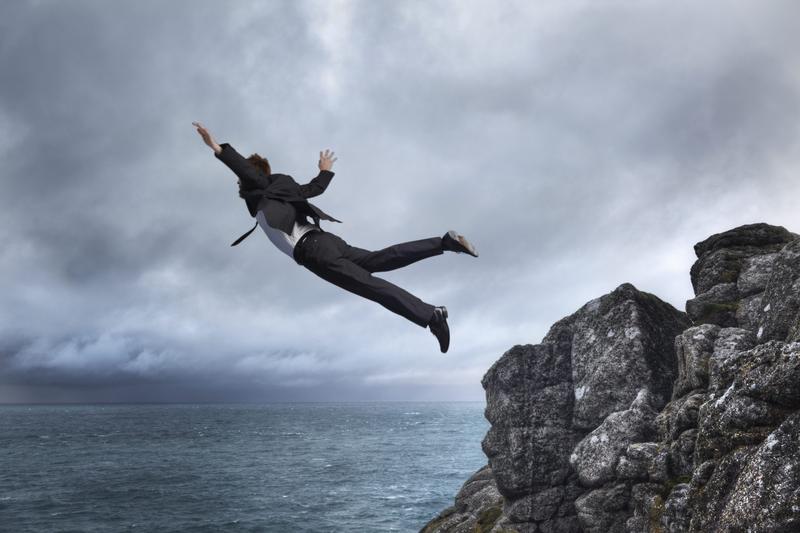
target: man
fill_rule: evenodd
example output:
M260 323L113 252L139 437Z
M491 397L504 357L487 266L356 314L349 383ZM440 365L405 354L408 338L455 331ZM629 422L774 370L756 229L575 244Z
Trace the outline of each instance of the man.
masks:
M450 337L446 307L428 304L401 288L371 274L397 269L425 258L440 255L445 251L463 252L478 258L478 253L468 240L451 229L443 236L401 243L378 251L371 251L352 246L336 235L320 228L319 219L340 222L306 200L324 192L334 175L331 169L336 159L328 149L320 153L319 174L308 183L300 186L291 176L272 173L268 161L256 153L246 159L227 143L219 145L201 124L193 122L206 145L213 149L216 157L239 177L239 194L246 202L249 212L258 222L230 246L237 245L259 225L278 249L318 276L344 289L376 302L422 327L428 327L437 339L442 353L448 352ZM314 220L313 224L308 221L308 215Z

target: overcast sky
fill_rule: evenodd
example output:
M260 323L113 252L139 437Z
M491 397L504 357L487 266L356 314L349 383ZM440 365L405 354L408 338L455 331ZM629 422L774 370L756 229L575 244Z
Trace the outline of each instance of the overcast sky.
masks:
M680 308L693 296L688 274L696 241L738 225L763 221L800 231L800 31L800 4L794 1L745 2L643 1L590 2L396 1L333 2L111 1L4 1L0 18L0 402L107 401L483 400L480 377L512 345L539 342L552 323L626 281ZM315 204L343 222L322 224L354 246L372 249L458 230L476 244L480 258L448 253L381 276L434 305L447 305L452 341L445 355L430 331L315 276L276 249L260 230L235 249L228 244L253 224L231 173L203 143L190 122L204 123L219 142L268 157L274 170L304 183L316 175L319 150L336 151L335 178Z

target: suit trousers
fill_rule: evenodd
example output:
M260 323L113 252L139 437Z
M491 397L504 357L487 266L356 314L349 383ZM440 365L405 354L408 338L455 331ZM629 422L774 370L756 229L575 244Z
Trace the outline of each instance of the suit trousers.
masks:
M377 251L370 251L350 245L337 235L327 231L313 230L303 236L295 247L294 254L295 261L320 277L346 290L378 303L387 309L406 318L422 327L427 327L433 315L435 306L425 302L402 288L371 274L397 269L429 257L443 254L442 237L434 237L397 244Z

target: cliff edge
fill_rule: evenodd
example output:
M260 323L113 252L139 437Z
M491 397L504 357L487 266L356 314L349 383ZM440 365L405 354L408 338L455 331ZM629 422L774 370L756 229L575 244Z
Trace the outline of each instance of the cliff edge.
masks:
M694 247L697 259L690 272L695 297L687 302L685 313L627 283L587 304L552 326L540 344L512 346L486 373L482 381L487 401L485 415L491 426L481 445L489 463L464 483L453 504L424 526L420 533L524 533L789 532L800 531L800 237L782 227L754 223L711 236Z

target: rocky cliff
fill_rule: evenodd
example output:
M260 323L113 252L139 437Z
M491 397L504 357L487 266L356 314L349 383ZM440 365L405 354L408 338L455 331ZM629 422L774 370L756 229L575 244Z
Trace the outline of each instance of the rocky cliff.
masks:
M800 532L800 237L780 227L754 223L715 235L694 246L698 259L690 270L695 297L686 303L686 314L627 283L594 300L553 326L539 345L514 345L488 370L482 381L487 400L485 415L492 426L481 444L489 462L464 483L453 504L428 523L421 532L562 533L585 532Z

